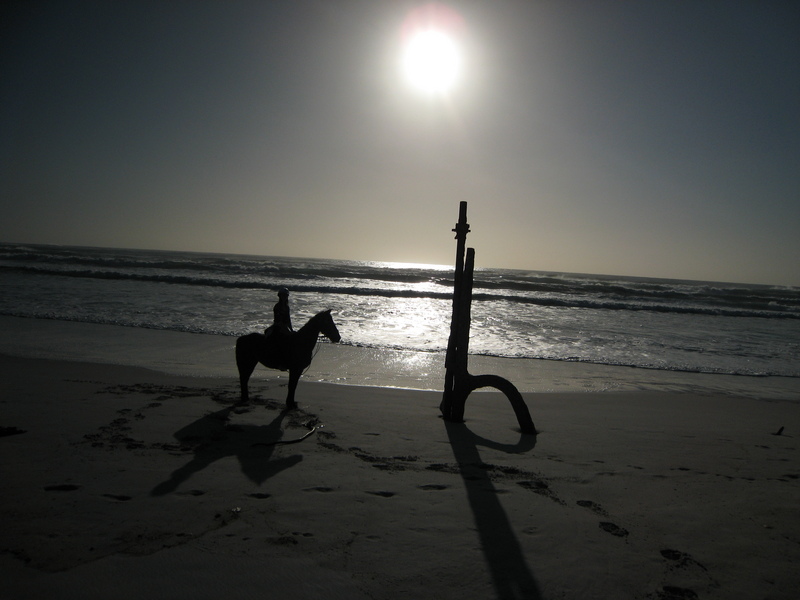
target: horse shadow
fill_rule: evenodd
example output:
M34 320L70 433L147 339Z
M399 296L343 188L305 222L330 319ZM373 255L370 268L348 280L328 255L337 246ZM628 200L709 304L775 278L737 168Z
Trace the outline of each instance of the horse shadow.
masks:
M500 500L497 491L481 458L477 447L482 446L509 453L523 453L534 448L537 436L523 433L518 444L501 444L473 433L465 424L444 421L449 441L467 492L468 501L473 513L483 552L492 577L498 598L513 599L540 600L542 597L535 579L525 559L524 553Z
M194 456L187 464L174 471L167 480L160 483L150 492L150 496L162 496L175 491L179 486L210 465L223 458L234 456L238 459L242 471L250 480L259 485L276 474L299 463L302 459L301 454L270 460L275 448L276 443L281 441L283 434L282 423L287 414L285 410L280 411L274 420L266 425L241 425L229 423L230 416L236 407L232 406L206 415L175 432L174 437L183 445L194 446Z

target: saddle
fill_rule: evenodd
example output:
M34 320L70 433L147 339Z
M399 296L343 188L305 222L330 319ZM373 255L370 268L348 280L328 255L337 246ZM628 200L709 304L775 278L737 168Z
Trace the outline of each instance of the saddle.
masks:
M261 360L265 364L269 362L268 367L282 371L290 371L290 359L291 353L290 342L295 333L287 328L273 324L266 329L264 333L264 339L267 361Z

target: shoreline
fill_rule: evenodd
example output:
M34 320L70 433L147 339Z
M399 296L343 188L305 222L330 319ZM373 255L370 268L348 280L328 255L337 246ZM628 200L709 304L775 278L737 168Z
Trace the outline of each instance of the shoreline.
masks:
M202 377L237 377L233 354L235 337L126 327L122 326L18 317L0 316L0 353L13 356L67 360L142 367L172 375ZM508 379L523 393L655 391L702 394L722 394L758 398L800 401L800 378L711 374L537 359L509 358L469 355L469 369L473 374L492 373ZM444 352L421 352L326 344L319 345L311 367L301 380L350 385L441 391L444 379ZM251 379L255 385L288 379L285 374L258 366Z

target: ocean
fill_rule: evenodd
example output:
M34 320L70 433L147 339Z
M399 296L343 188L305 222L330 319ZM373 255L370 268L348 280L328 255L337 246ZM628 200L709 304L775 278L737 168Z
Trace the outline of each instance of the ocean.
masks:
M264 330L271 322L277 289L287 286L296 329L318 311L331 308L344 344L357 347L441 353L446 348L451 314L452 266L139 250L11 244L0 244L0 315L229 336ZM470 353L490 357L538 359L634 367L641 369L716 374L800 378L800 288L483 268L475 269Z

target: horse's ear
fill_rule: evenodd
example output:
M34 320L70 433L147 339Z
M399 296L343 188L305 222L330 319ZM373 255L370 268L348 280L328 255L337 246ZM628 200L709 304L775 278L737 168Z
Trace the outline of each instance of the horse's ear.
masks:
M326 314L330 314L332 310L333 309L328 309L324 311Z

